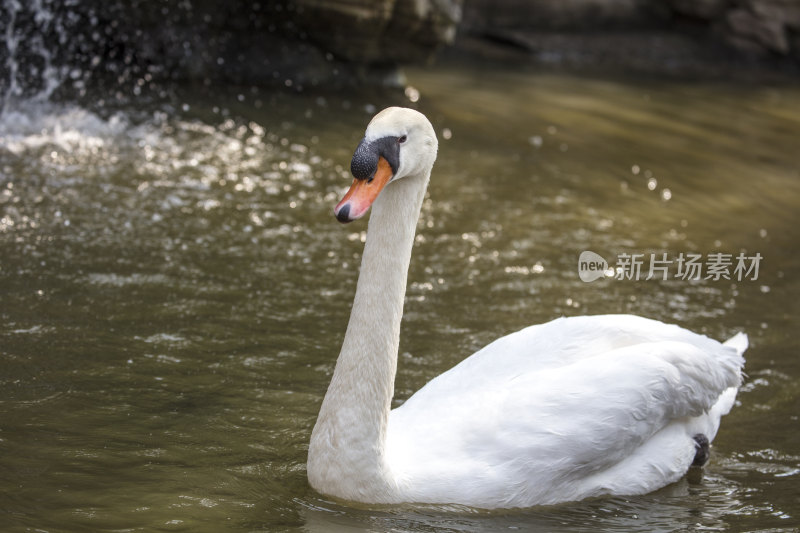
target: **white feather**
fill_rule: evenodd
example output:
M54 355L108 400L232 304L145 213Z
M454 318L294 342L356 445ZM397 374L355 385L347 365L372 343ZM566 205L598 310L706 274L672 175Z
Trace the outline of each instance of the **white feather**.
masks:
M703 432L713 439L722 411L710 413L725 390L734 391L739 384L742 358L734 349L675 326L628 315L561 318L501 338L426 385L400 407L390 413L386 457L400 480L399 487L409 501L440 502L454 501L479 507L505 507L552 503L611 493L632 494L652 491L683 476L695 455L694 434Z

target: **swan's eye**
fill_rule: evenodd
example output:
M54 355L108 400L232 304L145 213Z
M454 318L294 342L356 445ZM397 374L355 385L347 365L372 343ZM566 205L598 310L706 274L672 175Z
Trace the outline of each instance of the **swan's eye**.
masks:
M408 136L404 135L400 137L399 137L397 142L401 144L406 142Z

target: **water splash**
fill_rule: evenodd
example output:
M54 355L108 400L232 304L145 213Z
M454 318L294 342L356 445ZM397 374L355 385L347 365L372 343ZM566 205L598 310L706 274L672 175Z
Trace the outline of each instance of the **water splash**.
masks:
M12 108L4 111L0 118L0 153L6 152L11 155L28 157L45 149L62 151L76 158L94 153L122 134L128 126L128 121L120 112L105 119L81 107L60 105L34 99L16 103Z
M4 61L7 71L7 78L3 80L1 115L6 114L12 107L25 100L41 102L47 101L69 76L69 68L64 65L57 65L57 48L69 39L64 22L57 14L54 0L33 0L23 3L18 0L5 0L3 10L7 12L7 23L3 34L6 56Z

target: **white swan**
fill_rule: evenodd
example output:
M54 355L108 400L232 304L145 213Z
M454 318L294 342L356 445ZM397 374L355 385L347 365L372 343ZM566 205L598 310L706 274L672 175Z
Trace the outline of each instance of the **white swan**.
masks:
M694 461L702 463L722 417L731 409L740 382L747 337L740 333L724 344L673 325L634 316L616 315L563 318L522 330L497 340L433 380L395 410L390 411L407 274L417 221L437 150L436 134L425 116L407 108L387 108L372 119L350 165L356 179L334 212L343 223L361 217L373 205L355 298L344 342L310 442L307 467L309 482L319 493L361 503L452 503L484 508L522 507L581 499L606 494L629 495L647 493L680 479Z

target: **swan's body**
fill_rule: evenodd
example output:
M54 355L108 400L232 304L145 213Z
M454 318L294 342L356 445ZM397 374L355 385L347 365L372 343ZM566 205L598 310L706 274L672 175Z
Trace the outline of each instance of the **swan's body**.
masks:
M311 485L324 494L364 503L454 503L484 508L519 507L568 501L606 494L643 494L680 479L695 459L698 434L713 440L722 416L731 409L740 380L747 338L741 333L724 344L676 326L628 315L563 318L528 328L495 341L429 383L397 409L390 411L407 274L418 216L436 153L436 137L427 119L415 111L389 107L374 118L353 159L354 185L335 211L342 222L362 216L372 203L373 207L356 294L345 340L309 446L308 475Z

